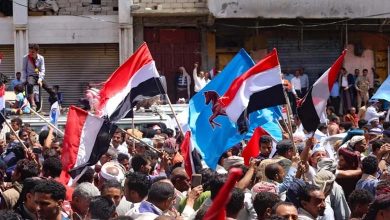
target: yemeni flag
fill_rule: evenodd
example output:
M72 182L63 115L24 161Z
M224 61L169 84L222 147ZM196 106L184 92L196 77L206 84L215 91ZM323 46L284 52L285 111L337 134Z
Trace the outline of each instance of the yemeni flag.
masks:
M192 147L191 140L191 134L188 130L185 134L184 139L180 147L181 153L184 159L184 167L188 176L192 177L192 174L198 173L202 169L201 160L199 153Z
M281 76L281 70L276 49L273 49L273 51L246 72L234 80L223 96L219 98L218 102L222 107L231 121L237 122L244 112L248 115L252 112L265 108L273 106L285 104L286 102L283 91L283 86Z
M99 98L98 111L101 116L107 116L110 121L116 122L128 115L132 115L132 109L137 103L139 101L150 98L157 95L163 94L165 93L160 81L158 72L156 68L155 63L148 48L146 43L143 43L139 49L123 64L114 72L104 84L99 94Z
M325 118L323 117L326 107L328 99L334 83L338 77L339 71L342 66L346 52L345 49L342 54L330 68L317 80L309 90L303 99L299 103L298 101L297 112L299 117L305 130L308 132L315 132L319 124L325 122Z
M63 168L60 178L61 183L67 184L71 177L74 178L81 173L86 166L91 166L97 163L102 155L107 152L112 136L116 129L116 126L101 118L96 117L81 109L73 106L71 106L68 114L64 137L62 153L61 157Z
M0 114L0 131L1 131L3 127L3 123L7 120L4 118L5 110L5 86L7 86L3 83L1 83L0 88L0 112L1 110L2 114Z

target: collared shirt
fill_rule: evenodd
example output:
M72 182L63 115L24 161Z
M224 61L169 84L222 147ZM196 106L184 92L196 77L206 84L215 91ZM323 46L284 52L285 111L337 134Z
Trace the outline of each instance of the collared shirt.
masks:
M302 86L301 88L301 82L300 77L295 77L291 79L291 83L292 85L295 89L296 90L301 90Z
M298 211L298 220L315 220L318 218L315 218L308 212L304 209L303 208L299 208Z
M36 66L36 67L38 70L38 75L39 79L44 79L45 73L45 66L44 57L39 54L38 53L36 60L35 58L35 66L32 63L29 58L29 55L25 55L23 58L23 67L22 72L23 76L27 78L29 76L36 76L37 74L35 71L35 67Z
M309 79L307 74L302 74L300 77L301 84L301 88L308 88L309 86Z
M367 109L365 113L364 119L368 121L369 121L374 118L378 117L379 119L379 117L384 115L384 112L378 113L375 107L374 106L371 106L367 107Z

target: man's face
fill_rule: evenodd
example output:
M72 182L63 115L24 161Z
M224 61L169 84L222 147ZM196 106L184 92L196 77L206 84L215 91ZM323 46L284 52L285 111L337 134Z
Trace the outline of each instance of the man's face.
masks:
M16 73L16 77L19 81L21 77L21 73Z
M107 189L106 189L102 192L102 196L108 197L108 198L112 199L116 206L118 206L121 200L123 195L120 189L119 189L112 187Z
M85 198L79 197L75 197L72 199L71 206L73 211L78 212L76 213L82 216L85 216L88 212L90 201L90 200Z
M114 147L116 147L120 145L122 141L122 137L120 133L114 133L113 137L112 138L112 143Z
M126 171L129 171L130 167L130 164L128 159L123 159L125 160L121 161L121 165L125 168Z
M355 144L355 149L361 153L365 152L367 149L368 148L367 143L365 139L363 139L363 140Z
M368 75L368 71L363 71L363 76L367 76Z
M62 200L58 201L56 201L52 199L50 194L40 193L34 193L34 200L36 204L38 217L43 220L53 220L57 219L57 216L61 214L60 212L63 201Z
M358 76L360 74L360 70L356 69L355 71L355 75Z
M38 51L34 49L29 49L29 55L35 58L37 57Z
M24 203L28 210L33 213L36 213L37 209L37 206L34 200L34 193L28 193L27 192L26 197L25 203Z
M52 150L53 148L60 156L62 152L62 149L59 142L58 141L56 142L52 142L51 146Z
M139 194L134 190L127 189L129 188L127 187L124 188L124 193L126 200L131 202L134 203L138 203L142 201L144 199L142 198L141 198ZM126 179L125 182L125 186L129 185L128 184L128 179Z
M325 196L323 192L319 190L315 190L310 193L310 199L307 203L307 201L302 201L302 204L305 210L310 213L313 217L323 216L324 215L325 207Z
M312 166L316 167L318 162L321 158L327 158L327 153L324 151L318 151L314 153L311 157L311 161L310 161L312 165Z
M278 216L283 217L288 220L297 220L298 218L298 213L297 209L293 206L288 205L279 205L275 211L275 214Z
M11 121L11 126L14 131L18 131L20 128L19 124L17 122L13 121L12 123Z
M142 166L141 167L141 172L147 175L149 175L152 168L151 163L149 160L146 165Z
M377 213L376 218L375 216L375 220L387 220L390 215L390 209L388 206L387 208L379 210Z
M261 150L261 154L267 157L269 156L272 150L272 142L268 143L260 143Z
M282 183L284 179L285 175L285 171L281 165L279 165L278 168L278 180L276 180L280 183Z
M175 182L174 186L177 190L181 192L188 191L188 190L190 187L190 180L189 176L185 173L181 173L175 177Z

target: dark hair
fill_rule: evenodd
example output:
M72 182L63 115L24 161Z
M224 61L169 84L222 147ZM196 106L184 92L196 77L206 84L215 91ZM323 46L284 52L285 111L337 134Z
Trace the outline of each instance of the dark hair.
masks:
M360 119L358 122L358 126L361 130L368 122L368 121L364 119Z
M280 201L280 199L278 195L274 193L268 192L261 192L257 193L253 201L253 205L256 212L258 216L259 217L264 215L267 209L267 208L271 208Z
M121 183L114 179L110 179L112 180L105 180L102 186L101 191L102 193L106 190L110 188L114 188L118 189L122 191Z
M222 174L219 174L215 175L211 178L209 183L211 196L210 197L212 201L217 195L220 190L226 181L227 180L227 176Z
M272 139L271 136L267 135L263 135L263 137L262 135L259 141L259 143L272 143Z
M39 184L42 180L42 179L37 177L33 177L31 178L26 178L23 183L23 187L18 200L15 205L14 208L18 208L19 206L25 202L27 193L33 193L34 187Z
M276 214L276 211L279 206L290 206L296 208L294 204L290 202L280 201L282 202L279 202L272 207L272 214Z
M113 219L114 220L133 220L133 218L129 216L119 216Z
M146 166L148 163L149 159L142 155L134 155L136 156L132 157L131 162L131 167L133 168L134 172L139 172L141 168L141 166Z
M22 220L22 217L17 213L11 210L0 210L0 220Z
M372 156L366 156L362 161L362 169L363 173L368 174L375 174L378 169L378 161L376 157Z
M271 163L273 164L268 164L265 168L265 175L268 179L273 180L275 180L276 173L277 175L279 171L279 167L281 167L281 165L277 163Z
M92 183L93 181L95 170L93 168L89 167L85 168L87 169L84 173L77 181L78 184L85 182L87 182Z
M363 69L362 73L363 72L368 72L368 69Z
M49 175L54 178L59 177L61 173L62 169L62 163L60 159L55 157L50 157L46 159L45 159L42 166L42 170L45 171L46 174Z
M244 200L245 196L244 192L241 189L237 188L233 188L233 189L231 192L231 196L229 201L226 205L226 211L227 215L234 215L238 213L242 208L244 204Z
M202 169L201 169L199 173L201 174L202 178L202 184L204 191L209 191L210 189L210 182L213 176L217 174L214 172L209 168L204 168Z
M130 159L128 155L127 154L119 153L117 159L118 162L121 163L125 160L129 160Z
M145 197L147 196L149 187L151 186L150 180L147 175L140 173L135 172L133 173L129 173L127 176L126 186L128 190L132 190L138 193L140 197L146 198Z
M31 177L35 177L39 175L39 168L37 163L33 161L31 161L27 159L21 159L23 160L19 160L16 164L15 171L18 171L16 172L20 173L20 181L22 181L22 182L27 178Z
M89 211L91 218L91 219L95 219L108 220L112 217L115 212L116 208L114 202L110 199L106 197L100 196L98 196L91 199L89 207Z
M17 84L19 85L15 85L14 90L16 93L20 93L24 91L24 89L23 84Z
M327 110L329 110L333 113L335 113L335 108L333 106L329 106L328 105Z
M341 122L339 125L339 127L343 127L345 130L346 131L350 130L351 129L353 124L351 123L353 122Z
M164 130L164 133L167 134L168 137L173 137L174 133L174 131L172 129L168 128Z
M35 193L39 193L50 194L52 199L57 201L61 200L65 200L66 194L66 190L64 186L60 183L53 180L43 180L35 186L34 191Z
M145 155L149 160L153 160L153 159L157 160L159 157L157 153L153 151L149 150L147 150L145 151Z
M306 184L306 188L305 186L302 191L298 194L299 199L300 207L302 207L302 205L301 201L310 201L311 198L310 193L314 191L319 191L321 190L320 187L317 186L312 184Z
M151 186L148 193L148 201L152 202L153 203L159 203L165 201L170 198L174 196L175 191L173 186L172 185L172 184L165 182L156 182L151 185Z
M369 191L362 189L354 189L349 196L348 201L351 210L355 208L356 205L361 204L367 204L371 203L374 199L374 197Z
M377 149L381 149L380 148L384 143L385 145L385 141L381 139L377 140L376 140L372 142L371 141L372 150L374 153Z
M46 160L51 157L58 158L59 158L58 152L54 149L52 148L48 148L44 150L42 154L42 155L44 159L45 160Z
M39 51L39 45L37 44L29 44L29 49L33 49L34 50Z
M279 155L283 155L289 151L289 150L293 149L293 145L291 141L289 140L283 140L279 142L278 142L276 147L277 151L277 152Z
M38 139L41 146L44 146L44 143L49 134L49 131L48 130L44 130L40 132L39 135Z
M271 216L266 218L265 220L287 220L287 218L281 216L275 215L271 215Z
M11 123L16 122L21 128L23 123L23 122L21 118L17 117L11 119Z
M374 201L369 207L369 209L363 220L370 220L375 219L378 212L379 211L385 209L389 209L390 205L390 194L384 194L377 196Z

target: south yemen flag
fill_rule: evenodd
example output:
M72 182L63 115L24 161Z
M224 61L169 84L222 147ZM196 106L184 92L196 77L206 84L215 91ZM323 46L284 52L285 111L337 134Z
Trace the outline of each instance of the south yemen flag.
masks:
M334 83L338 77L339 71L342 66L346 52L345 49L342 54L330 68L317 80L309 90L305 96L302 100L298 102L297 111L299 117L305 130L308 132L315 132L319 124L325 122L323 117L329 96L332 89Z
M283 86L281 76L281 70L276 49L273 49L273 51L246 72L234 80L229 88L223 96L219 98L218 102L222 107L231 121L237 122L244 110L248 116L250 113L264 108L285 104L286 102L283 91Z
M164 90L159 79L159 74L156 68L155 63L148 48L146 43L143 43L137 51L111 75L109 79L104 84L99 94L99 98L98 111L100 116L107 116L111 121L116 122L128 115L136 104L139 101L150 98L157 95L164 94Z

